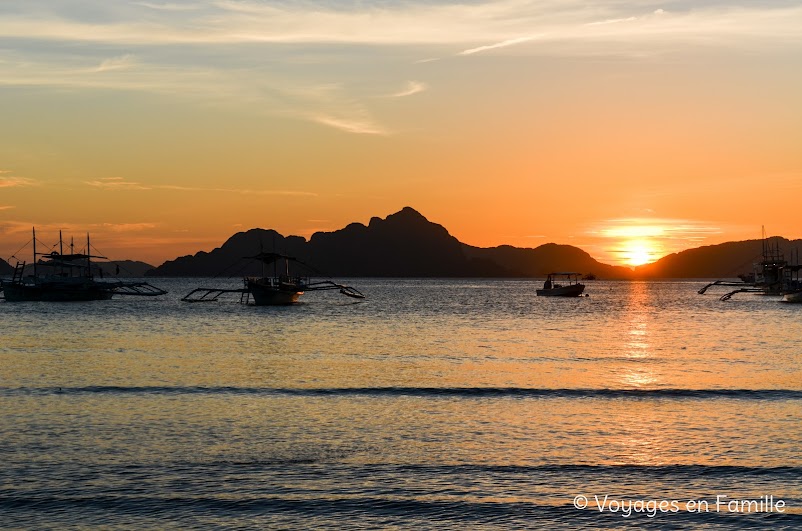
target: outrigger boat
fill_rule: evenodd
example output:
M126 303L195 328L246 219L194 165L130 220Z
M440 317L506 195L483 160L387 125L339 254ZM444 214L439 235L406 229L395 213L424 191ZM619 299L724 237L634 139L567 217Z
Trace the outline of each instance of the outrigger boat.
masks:
M244 258L263 262L263 269L271 264L274 268L274 276L247 277L243 278L243 287L235 289L198 287L185 295L181 300L187 302L201 302L216 301L222 295L228 293L240 293L240 303L248 304L253 297L253 304L258 306L275 305L289 305L297 302L301 295L309 291L339 290L340 294L359 299L365 299L364 295L355 288L328 280L313 281L309 276L291 276L290 271L290 262L308 268L310 267L293 257L271 252L262 252L256 255ZM278 274L277 270L279 261L284 261L284 274Z
M585 285L579 282L579 273L571 272L557 272L548 274L547 278L542 289L536 289L537 296L550 296L577 297L581 295L585 289Z
M741 282L719 280L710 283L698 290L698 294L703 294L712 287L719 286L737 287L738 288L721 296L720 300L724 301L728 300L738 293L753 293L772 296L781 296L783 302L802 302L802 283L799 278L799 272L802 266L798 264L794 265L788 263L780 250L778 241L772 242L764 236L761 261L753 264L754 273L749 275L739 275Z
M33 255L32 274L26 274L26 262L17 260L11 280L0 280L0 291L7 302L41 301L58 302L109 300L115 295L148 296L166 295L166 291L144 282L102 281L94 279L93 266L99 271L102 279L102 271L91 259L106 259L106 257L91 254L89 235L87 234L86 253L74 253L74 244L70 244L70 253L64 254L61 232L59 234L59 251L51 250L45 253L36 252L36 232L33 228Z

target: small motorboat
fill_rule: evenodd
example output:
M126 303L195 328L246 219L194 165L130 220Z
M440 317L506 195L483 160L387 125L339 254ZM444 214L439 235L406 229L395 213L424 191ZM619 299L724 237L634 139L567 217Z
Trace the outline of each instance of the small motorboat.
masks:
M537 296L550 296L577 297L581 295L585 289L585 285L579 282L580 273L570 272L557 272L548 274L547 278L542 289L536 289Z

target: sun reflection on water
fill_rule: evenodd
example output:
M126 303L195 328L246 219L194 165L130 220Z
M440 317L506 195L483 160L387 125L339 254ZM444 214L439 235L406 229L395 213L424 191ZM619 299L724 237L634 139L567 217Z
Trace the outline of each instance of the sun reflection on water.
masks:
M649 294L647 284L640 282L634 282L629 285L629 309L627 319L628 325L627 336L624 341L623 357L632 361L646 361L652 358L649 329L649 318L647 307ZM644 388L653 386L659 379L649 364L640 363L636 366L627 365L621 373L621 382L628 387Z

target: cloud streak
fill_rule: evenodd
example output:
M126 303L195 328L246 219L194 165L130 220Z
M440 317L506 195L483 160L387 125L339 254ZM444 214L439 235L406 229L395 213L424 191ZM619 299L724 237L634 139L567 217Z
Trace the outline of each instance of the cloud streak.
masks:
M395 93L388 95L388 97L393 98L401 98L406 97L423 92L428 88L427 84L422 82L416 81L408 81L405 88Z
M650 1L621 3L617 0L588 3L551 0L506 0L462 3L425 1L368 3L199 0L192 2L113 2L85 0L77 10L74 3L61 0L32 0L0 4L0 86L30 86L151 92L223 106L247 106L263 114L281 114L357 135L389 135L391 128L376 121L367 103L380 96L402 98L427 90L425 81L410 81L405 89L387 95L376 71L363 71L358 95L352 85L338 94L307 91L308 85L351 81L356 62L394 47L406 48L401 57L404 65L437 61L448 69L443 58L489 54L597 56L643 54L664 50L672 52L692 46L719 46L751 52L768 47L785 51L802 48L802 6L778 3L747 7L722 5L689 8L669 4L664 12Z
M111 177L88 181L83 181L86 185L104 190L115 191L127 190L132 191L167 190L183 192L201 192L230 193L248 195L266 195L285 196L316 197L317 193L293 190L269 189L228 188L208 187L196 187L167 184L145 184L133 181L128 181L120 177Z
M489 42L497 43L468 49L481 51L516 44L534 31L550 40L574 39L591 40L627 37L646 41L667 36L684 39L732 38L739 35L777 41L801 40L799 29L802 7L781 4L744 7L722 5L672 11L654 10L652 3L595 2L592 7L574 2L508 0L472 4L408 2L396 4L353 6L340 4L308 2L298 3L239 1L113 4L96 0L85 2L85 9L69 15L32 0L0 8L0 36L8 38L150 46L188 44L282 43L357 44L458 44ZM79 16L94 11L104 13L104 18Z
M521 37L509 39L493 44L476 47L461 51L456 55L470 55L483 52L500 48L503 48L520 44L533 40L536 36L528 36L524 37Z
M10 175L11 172L7 170L0 170L0 188L7 188L26 187L39 185L38 183L32 179Z
M623 218L607 220L592 229L588 233L607 238L619 239L626 238L654 238L678 240L699 240L711 235L722 234L722 229L712 224L694 220L665 218Z

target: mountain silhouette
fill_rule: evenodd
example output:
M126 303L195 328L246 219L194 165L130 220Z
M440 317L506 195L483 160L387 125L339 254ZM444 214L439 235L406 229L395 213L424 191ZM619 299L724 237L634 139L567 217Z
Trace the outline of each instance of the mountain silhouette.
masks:
M315 272L331 276L350 277L523 277L542 276L554 270L571 270L594 273L605 278L626 278L632 275L631 269L601 264L580 249L566 245L547 244L534 249L520 249L508 246L486 249L465 245L454 237L442 226L432 222L409 206L383 219L374 216L368 224L353 223L337 231L315 233L309 241L297 236L285 237L273 230L255 229L235 234L220 247L210 252L202 252L168 261L149 272L147 276L234 276L263 274L261 263L242 259L264 250L286 254L313 266Z
M141 261L127 260L118 260L114 261L92 262L92 273L95 277L104 278L140 278L145 277L150 270L154 269L153 265ZM14 273L14 268L0 258L0 277L9 277ZM23 275L33 275L33 264L25 264Z
M506 268L516 276L521 277L544 276L551 272L562 271L591 272L599 278L612 279L625 279L634 277L632 270L626 267L609 265L598 262L582 249L572 246L553 243L548 243L535 248L519 248L507 245L490 248L482 248L464 245L466 255L472 258L491 262Z
M635 269L635 275L640 278L734 278L740 274L753 272L753 263L761 261L764 240L745 240L695 248L668 255L652 263L640 266ZM771 246L777 244L789 262L796 263L797 252L802 250L802 240L789 240L779 237L772 237L767 240L767 244Z
M2 277L9 276L13 274L14 268L10 265L4 260L0 258L0 277Z

